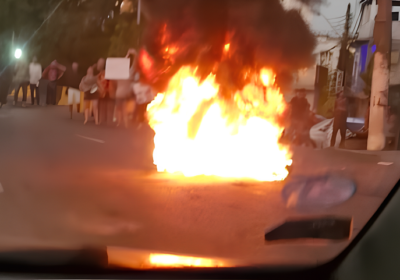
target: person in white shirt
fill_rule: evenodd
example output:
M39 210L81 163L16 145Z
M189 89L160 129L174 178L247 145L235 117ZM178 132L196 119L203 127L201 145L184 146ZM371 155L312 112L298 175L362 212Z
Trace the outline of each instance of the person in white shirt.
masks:
M31 94L31 104L34 105L35 95L36 94L37 105L39 105L39 95L37 91L38 85L40 80L42 76L42 68L41 64L38 63L37 60L36 56L34 56L29 66L30 88Z

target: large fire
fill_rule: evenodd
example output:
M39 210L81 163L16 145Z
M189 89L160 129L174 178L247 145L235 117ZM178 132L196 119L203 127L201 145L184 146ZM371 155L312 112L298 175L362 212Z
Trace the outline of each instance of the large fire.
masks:
M286 106L283 96L274 84L275 80L273 72L264 68L257 74L245 73L251 77L251 82L240 91L236 91L231 98L223 98L219 93L219 86L215 81L215 76L211 73L202 83L196 75L196 68L183 67L172 77L165 92L157 95L155 99L148 107L149 124L155 131L155 147L153 158L159 172L181 173L185 176L210 175L232 178L250 178L262 181L274 181L286 179L288 172L286 167L291 165L291 155L287 147L280 144L279 140L283 131L283 126L278 122L285 110Z

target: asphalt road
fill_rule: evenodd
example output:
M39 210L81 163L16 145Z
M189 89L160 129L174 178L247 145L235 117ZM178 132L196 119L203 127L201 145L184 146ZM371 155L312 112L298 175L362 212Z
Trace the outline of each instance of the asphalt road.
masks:
M0 204L0 246L3 250L36 247L62 247L79 246L85 244L108 243L100 240L105 236L113 235L117 232L128 232L135 229L130 214L139 212L140 206L138 202L132 203L136 190L130 186L126 171L139 173L154 172L155 168L152 163L153 133L149 127L144 127L139 131L108 126L96 126L93 121L83 126L83 115L76 113L71 121L67 106L29 107L14 107L9 103L0 110L0 181L1 185Z
M258 258L264 245L265 218L260 218L259 214L269 218L268 222L279 224L284 217L277 215L276 207L281 204L279 188L282 183L267 183L274 188L267 188L260 182L249 184L238 181L230 182L216 178L195 179L175 178L158 173L152 162L153 132L149 127L143 127L139 130L102 125L96 126L93 121L83 126L83 115L75 113L71 121L67 106L29 107L13 107L10 103L0 110L0 182L2 186L0 197L0 250L5 251L44 249L68 249L89 246L118 246L157 252L174 252L178 254L209 256L240 259L245 256ZM280 255L279 259L290 262L291 258ZM264 201L267 195L272 199L267 205ZM283 207L282 210L286 217L288 211Z
M284 216L297 214L281 207L279 183L268 183L272 188L259 184L248 184L236 181L227 186L223 180L181 182L158 174L152 162L153 132L149 127L143 127L139 130L119 128L105 125L96 126L93 121L83 126L83 114L74 113L72 121L67 107L61 106L37 107L14 107L9 104L0 109L0 251L27 249L79 248L83 246L120 246L146 250L214 255L223 258L235 257L258 258L263 257L266 261L275 260L291 262L302 258L305 263L311 262L316 252L322 256L323 248L317 245L309 255L301 246L294 247L292 255L279 254L278 246L271 249L271 259L263 256L265 247L262 241L267 219L269 224L279 224ZM374 228L375 235L369 235L364 246L359 245L347 259L338 272L338 279L378 279L369 277L378 275L367 271L389 271L387 276L396 272L396 265L390 266L400 250L398 239L399 223L396 219L397 205L392 205L386 212L385 221ZM358 204L364 208L371 202L364 196L365 204Z

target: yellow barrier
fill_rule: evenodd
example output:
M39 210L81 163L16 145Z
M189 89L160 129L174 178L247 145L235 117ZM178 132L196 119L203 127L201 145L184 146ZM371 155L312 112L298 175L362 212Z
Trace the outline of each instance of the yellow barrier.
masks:
M68 100L67 87L63 86L62 89L61 97L57 105L66 106L64 105L69 105L68 102ZM79 112L82 113L84 112L84 105L83 107L84 101L84 94L82 91L80 94L80 104L81 104ZM29 85L27 88L27 97L26 102L29 104L31 104L31 91ZM23 96L23 92L22 88L20 88L18 94L18 101L21 102L22 102ZM14 97L15 91L16 90L13 90L10 95L10 96Z
M22 101L23 97L23 93L22 86L19 90L18 95L18 101ZM31 93L29 85L27 88L27 103L29 99L30 102L31 100ZM10 96L14 97L15 90L11 90L13 91L11 92Z

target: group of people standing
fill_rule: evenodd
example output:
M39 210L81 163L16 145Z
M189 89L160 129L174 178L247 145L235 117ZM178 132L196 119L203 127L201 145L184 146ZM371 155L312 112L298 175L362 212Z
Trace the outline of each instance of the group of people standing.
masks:
M133 102L135 108L133 114L133 122L140 127L145 120L145 115L147 106L154 98L155 94L150 85L146 83L137 66L137 53L135 49L130 49L127 55L130 59L129 78L122 80L105 80L105 63L104 59L99 59L98 63L88 68L86 74L82 79L79 85L79 90L84 92L85 108L85 119L84 123L86 124L90 115L90 103L96 124L100 124L99 111L99 104L108 102L108 100L113 100L115 104L115 113L117 126L123 125L127 128L130 122L129 118L128 103Z
M1 77L0 107L7 102L7 95L14 93L13 105L15 106L18 101L18 94L21 89L23 94L22 99L22 106L25 107L27 100L27 92L29 86L31 95L31 104L34 105L35 99L38 106L40 103L40 95L38 90L39 84L46 87L47 92L45 102L50 105L55 105L56 103L57 80L59 80L65 72L66 68L55 60L47 67L42 72L42 67L40 63L36 62L38 58L34 57L29 65L24 60L18 60L14 66L15 67L10 66L2 73Z
M79 68L79 63L75 61L66 66L62 65L55 60L47 67L42 72L42 66L38 62L36 57L33 57L32 62L28 65L19 60L15 66L13 76L7 94L11 94L14 90L14 95L13 106L17 105L18 99L18 94L21 88L23 93L22 100L22 106L25 107L27 99L27 89L30 88L31 96L31 105L35 103L40 104L40 93L44 88L47 93L45 100L42 105L55 105L57 101L57 86L63 86L67 88L65 92L68 96L68 103L72 119L73 108L75 104L80 112L80 106L84 105L85 125L88 121L90 116L93 116L96 124L100 124L101 120L100 113L101 110L107 110L108 104L114 104L114 109L113 120L116 120L118 126L122 124L126 127L130 124L130 117L132 112L128 110L128 104L134 105L133 120L139 127L145 120L145 115L147 106L154 98L155 94L150 86L141 75L137 65L137 53L135 49L130 49L127 54L130 59L129 79L120 80L105 80L105 67L106 63L105 59L101 58L93 65L86 70L86 75L82 75ZM81 91L84 93L84 103L80 104ZM0 98L1 105L6 102L5 98Z
M93 65L86 70L86 75L82 75L79 68L79 63L75 61L66 66L62 65L55 60L47 67L42 72L42 65L37 62L37 58L33 57L32 62L28 65L19 60L16 65L7 94L11 94L14 90L14 98L13 105L16 105L18 100L18 93L22 87L23 94L22 101L22 106L25 107L27 99L27 89L29 85L31 96L31 104L34 105L35 101L39 106L41 89L45 88L47 91L47 102L43 104L56 105L57 99L57 86L63 86L67 88L65 92L68 96L68 104L72 119L73 106L76 105L79 112L80 106L84 105L84 124L88 123L90 116L94 117L95 124L100 124L101 120L99 107L106 111L109 104L114 104L114 109L113 120L116 120L118 126L122 124L127 128L131 122L130 113L128 109L128 103L134 105L133 117L132 121L140 127L145 120L145 115L147 106L154 98L155 94L150 86L141 75L137 65L137 53L135 49L130 49L127 54L130 59L129 79L120 80L105 80L105 59L101 58ZM80 104L81 91L84 93L84 103ZM6 102L5 98L0 98L1 105Z

